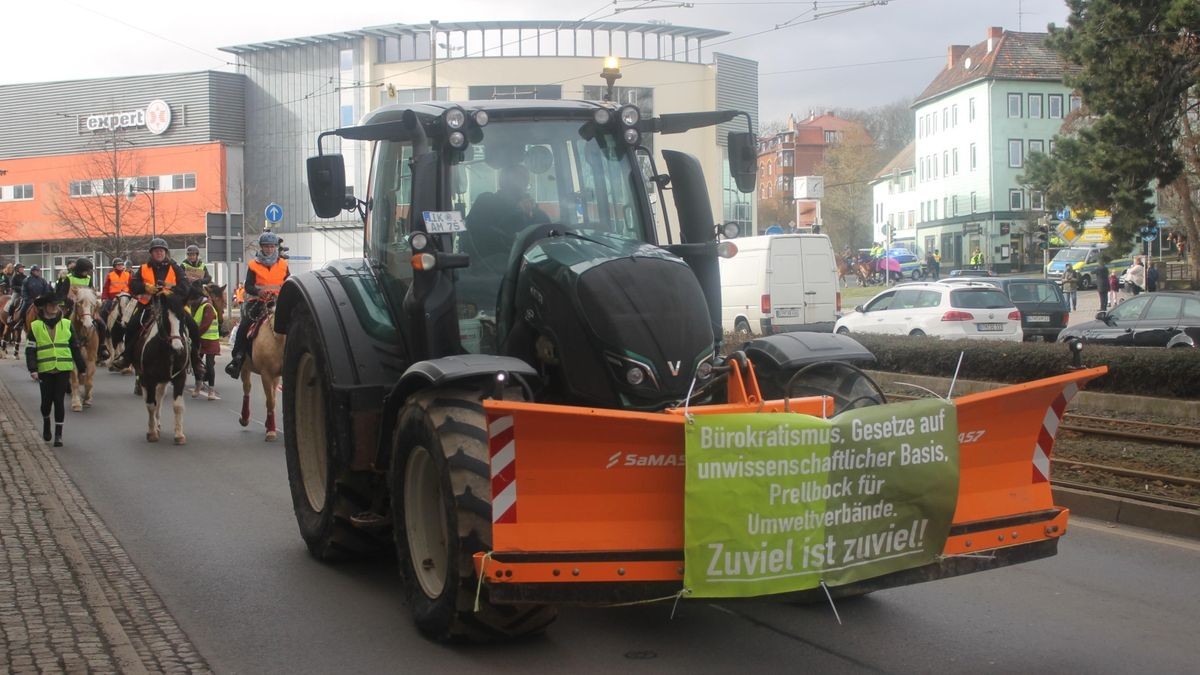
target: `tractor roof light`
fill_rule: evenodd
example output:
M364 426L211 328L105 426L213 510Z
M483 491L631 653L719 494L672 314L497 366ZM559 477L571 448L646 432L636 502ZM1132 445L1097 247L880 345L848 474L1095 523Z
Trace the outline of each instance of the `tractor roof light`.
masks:
M456 149L462 149L466 147L467 141L465 134L461 131L451 131L447 138L449 145Z
M460 130L466 125L466 114L461 108L455 107L447 110L443 114L443 119L447 128L453 130Z
M612 116L611 112L606 108L599 108L594 111L593 118L596 124L601 127L606 126L611 122Z
M640 139L640 135L637 129L631 127L625 129L623 133L623 140L630 145L636 145Z
M483 110L477 110L471 115L476 126L482 127L487 125L490 120L489 114Z
M422 232L415 232L410 235L410 246L415 251L422 251L428 246L429 240L428 236Z
M619 117L622 124L627 127L633 127L637 125L640 120L640 112L636 106L630 105L626 105L619 109Z

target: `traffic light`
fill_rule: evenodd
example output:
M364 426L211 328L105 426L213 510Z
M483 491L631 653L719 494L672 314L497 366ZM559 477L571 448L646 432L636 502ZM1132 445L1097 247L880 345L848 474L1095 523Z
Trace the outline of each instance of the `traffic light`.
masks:
M1037 229L1034 235L1034 239L1037 246L1042 250L1048 250L1049 233L1050 233L1049 215L1039 218Z

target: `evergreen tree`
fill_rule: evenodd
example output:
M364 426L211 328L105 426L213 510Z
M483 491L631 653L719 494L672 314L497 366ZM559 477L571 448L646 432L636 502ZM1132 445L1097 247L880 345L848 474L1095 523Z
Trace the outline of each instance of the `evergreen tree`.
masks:
M1023 182L1044 193L1050 206L1070 206L1081 210L1104 209L1113 213L1110 229L1114 241L1127 241L1153 217L1152 188L1171 184L1183 175L1184 165L1178 144L1183 116L1196 113L1196 89L1200 79L1200 3L1195 0L1066 0L1070 11L1067 28L1050 27L1048 43L1069 65L1065 81L1083 97L1083 107L1069 118L1051 154L1030 156Z

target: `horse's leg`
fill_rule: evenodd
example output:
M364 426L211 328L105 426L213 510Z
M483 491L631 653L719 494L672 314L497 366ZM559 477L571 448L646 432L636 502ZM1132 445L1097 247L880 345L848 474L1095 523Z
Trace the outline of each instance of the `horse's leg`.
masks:
M71 407L73 412L81 412L83 407L82 405L81 392L82 386L81 379L77 371L72 370L70 374L70 385Z
M187 440L183 428L183 423L185 408L183 396L186 389L186 373L178 376L172 381L173 404L174 420L175 425L174 430L174 439L176 445L185 445Z
M156 431L160 433L161 431L161 418L162 406L166 393L166 388L169 383L165 382L155 385L154 389L156 396L155 417Z
M92 406L93 396L94 375L96 367L94 362L89 362L87 369L84 375L84 389L83 406L88 407Z
M243 388L243 394L241 414L239 420L239 424L244 427L248 426L250 418L250 393L252 388L251 379L251 374L249 364L244 364L240 374Z
M144 395L148 414L148 428L146 438L148 442L157 442L159 438L157 415L159 398L156 387L146 387ZM140 386L140 377L139 379L139 388Z
M265 373L261 375L262 385L264 389L266 402L266 421L265 423L266 433L265 441L275 441L277 438L277 432L275 416L276 392L276 378Z

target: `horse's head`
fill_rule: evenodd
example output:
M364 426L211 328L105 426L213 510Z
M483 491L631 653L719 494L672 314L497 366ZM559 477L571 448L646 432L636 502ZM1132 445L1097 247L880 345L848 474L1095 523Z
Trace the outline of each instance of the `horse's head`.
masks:
M99 308L99 300L95 293L90 287L82 286L72 286L67 296L74 302L71 319L74 327L78 333L86 338L95 330L95 318Z
M227 307L227 297L226 293L227 285L209 284L204 287L204 292L213 306L218 316L224 315Z
M181 318L184 311L183 299L173 293L164 292L154 295L147 310L155 327L155 331L147 337L168 341L173 350L180 351L184 348L185 332Z

